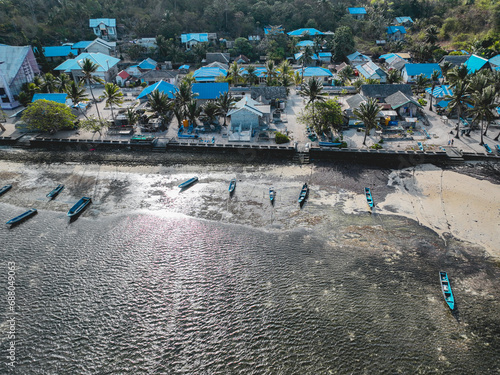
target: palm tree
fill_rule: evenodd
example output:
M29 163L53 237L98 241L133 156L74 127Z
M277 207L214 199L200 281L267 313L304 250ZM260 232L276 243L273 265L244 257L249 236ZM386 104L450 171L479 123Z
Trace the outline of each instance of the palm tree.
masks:
M437 42L438 38L439 30L435 25L430 25L425 31L424 38L424 42L433 45Z
M430 105L429 110L432 111L432 100L435 87L437 82L439 78L440 72L436 70L435 69L431 75L432 88L431 90L430 101L429 99Z
M187 105L186 115L190 121L194 126L197 126L196 120L200 115L202 111L202 107L198 107L196 100L192 99Z
M216 103L219 109L220 116L224 116L224 121L223 125L226 126L227 114L234 106L235 100L232 95L228 92L223 92L225 93L220 94L219 98L217 98Z
M307 99L307 106L312 105L312 114L313 122L315 117L314 108L314 101L324 101L329 94L323 91L323 85L319 79L313 78L308 81L306 86L301 90L300 89L299 94Z
M216 102L214 101L209 101L203 105L202 110L203 113L205 118L207 119L209 123L214 123L218 116L220 115L220 111L218 106Z
M310 46L306 46L302 52L302 53L298 60L301 63L302 67L301 69L302 73L302 79L304 74L305 65L310 63L312 61L312 57L314 53L311 47Z
M83 82L79 81L78 83L74 81L71 81L70 84L65 87L65 91L64 91L68 96L68 98L72 100L73 104L73 105L77 106L85 117L86 118L88 118L86 114L81 108L78 104L82 101L86 101L87 94L85 89L83 86Z
M97 71L99 65L95 63L88 58L86 58L78 62L82 72L82 79L86 82L89 87L94 104L96 102L95 97L92 88L91 83L97 82L102 84L103 80L93 74ZM100 113L97 104L96 108L99 119L101 119Z
M452 86L458 81L465 81L468 77L468 70L466 66L462 64L461 66L457 66L449 70L447 78Z
M472 94L470 99L473 104L473 108L469 109L469 111L473 116L474 121L480 119L481 127L481 138L480 145L484 145L483 136L487 134L485 130L484 135L483 133L484 121L486 120L489 126L494 117L492 112L496 107L495 101L496 95L495 91L493 87L489 86L484 89L484 90L476 92Z
M228 72L227 76L232 84L235 85L239 82L240 77L241 79L240 68L235 60L230 66Z
M254 66L249 66L246 68L246 72L244 75L245 82L247 82L251 85L257 84L259 83L259 79L256 73L256 67Z
M66 87L71 84L72 81L68 75L64 73L61 73L55 80L55 85L58 92L66 92Z
M154 90L151 94L148 95L148 103L153 111L157 113L157 114L161 116L167 113L171 108L172 100L168 98L168 95L158 90Z
M377 127L377 121L378 115L380 111L380 108L375 98L369 98L367 102L360 104L359 108L356 108L353 112L357 117L359 119L364 122L365 128L365 133L363 143L366 147L366 140L367 136L373 128Z
M448 81L448 75L449 71L453 68L453 64L449 61L444 61L440 66L441 70L443 75L444 81Z
M265 67L266 69L266 77L267 75L266 82L267 86L273 86L275 82L276 74L276 68L274 60L268 60Z
M115 105L120 106L123 102L123 94L119 86L113 83L106 83L104 89L104 95L106 102L105 102L107 107L108 105L111 109L113 121L115 118L113 110L113 105Z
M425 89L425 88L429 86L429 80L430 79L426 78L424 74L421 74L417 76L415 82L415 91L418 93L422 93Z
M450 111L457 110L457 115L458 117L456 130L457 132L455 138L459 139L459 130L461 118L461 114L463 110L464 106L468 101L469 94L468 93L468 83L465 81L457 81L453 87L453 94L450 96L446 96L444 100L449 100L448 109Z
M387 81L388 84L396 84L402 82L403 78L401 73L399 70L395 69L390 69L388 72L386 81Z
M54 93L56 90L56 79L53 74L50 73L46 73L43 77L43 79L42 83L40 87L41 91L47 93Z
M139 119L139 115L137 112L130 108L127 108L126 116L128 120L128 124L130 125L134 125Z
M193 94L192 89L192 85L187 81L182 81L177 90L174 94L174 106L175 110L174 113L177 118L178 114L183 120L186 116L187 110L187 106L197 95Z

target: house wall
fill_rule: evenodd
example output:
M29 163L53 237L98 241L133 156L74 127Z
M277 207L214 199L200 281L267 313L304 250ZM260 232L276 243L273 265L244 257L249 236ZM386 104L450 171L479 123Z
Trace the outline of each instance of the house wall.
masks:
M111 55L113 52L113 50L101 44L95 43L91 45L86 49L86 52L91 53L102 53L107 55Z
M101 30L99 26L93 28L94 33L99 37L105 40L116 40L117 38L116 28L114 27L110 27L106 26Z
M258 127L259 125L259 116L255 114L245 110L240 111L235 113L231 115L231 128L233 132L239 130L241 124L241 130L243 131Z

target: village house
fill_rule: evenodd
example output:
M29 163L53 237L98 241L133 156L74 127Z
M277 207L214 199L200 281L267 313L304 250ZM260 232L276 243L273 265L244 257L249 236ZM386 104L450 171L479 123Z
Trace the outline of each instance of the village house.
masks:
M468 74L472 74L478 71L483 70L491 70L490 62L486 59L477 55L474 54L468 58L464 64L467 68L468 72Z
M212 63L217 62L228 65L230 62L230 54L228 53L215 52L213 53L206 53L206 56L204 61L207 65Z
M193 78L198 82L214 82L216 81L218 77L226 77L227 75L227 70L221 68L215 67L202 67L198 69L193 73Z
M410 27L414 22L411 17L401 16L403 17L395 17L393 21L393 24L397 26L400 25L407 27Z
M331 71L325 68L319 67L305 67L302 73L302 69L295 69L295 72L298 72L301 76L302 74L305 82L311 79L317 79L321 81L325 85L332 85L334 75Z
M284 28L280 25L275 26L273 25L263 27L265 36L275 36L280 34L284 34Z
M58 62L66 59L78 55L78 51L70 46L51 46L47 47L43 47L43 53L47 61L52 62ZM34 52L37 53L36 49L35 47Z
M390 41L395 42L400 41L404 41L406 32L406 30L404 26L388 26L387 29L387 40Z
M235 103L234 108L229 111L227 115L230 119L230 128L232 133L237 133L239 138L234 140L246 141L250 141L253 130L265 125L266 127L269 123L270 115L270 105L265 105L253 99L249 96L244 96L241 100Z
M89 25L92 30L96 36L107 41L112 40L116 40L117 38L116 19L102 18L97 19L89 19Z
M31 46L14 46L0 45L0 100L2 109L12 109L20 106L17 97L21 91L21 88L24 83L32 82L36 74L41 73Z
M155 91L158 91L168 96L168 98L173 99L175 94L178 90L177 86L176 86L164 81L159 81L143 89L136 99L140 100L142 102L148 101L148 96Z
M75 58L67 60L55 68L54 70L70 74L75 81L79 80L83 75L80 63L85 59L89 59L98 66L94 75L100 78L106 82L112 82L118 71L117 65L120 61L119 59L111 56L100 53L82 53Z
M364 79L375 79L380 81L380 83L384 83L386 82L387 76L386 72L384 71L377 65L371 61L369 61L362 65L358 65L354 67Z
M347 59L350 65L352 66L361 65L367 62L371 61L371 58L367 56L360 53L360 52L357 51L347 56Z
M422 75L426 78L430 79L434 71L438 71L440 73L439 78L442 77L440 65L436 63L423 63L417 64L413 63L407 63L402 70L402 75L404 83L411 83L415 82L418 76Z
M199 43L204 43L215 42L217 39L217 35L214 33L189 33L187 34L181 34L181 43L185 46L186 50L190 50L193 46Z
M204 105L207 101L212 100L216 100L221 95L225 93L229 92L229 84L226 82L211 82L207 83L192 83L192 93L196 95L194 99L196 100L199 106Z
M349 7L348 9L348 13L355 19L359 20L363 20L365 16L367 13L365 8L363 7Z
M294 30L287 33L288 36L295 37L315 36L318 35L324 35L324 33L314 28L303 28L295 30Z
M173 85L177 85L177 78L178 74L177 71L171 70L148 70L139 76L138 79L142 82L144 82L150 85L160 81L164 81Z
M471 56L467 55L444 55L438 62L440 66L444 64L442 63L449 62L454 67L460 66L466 62L469 58Z

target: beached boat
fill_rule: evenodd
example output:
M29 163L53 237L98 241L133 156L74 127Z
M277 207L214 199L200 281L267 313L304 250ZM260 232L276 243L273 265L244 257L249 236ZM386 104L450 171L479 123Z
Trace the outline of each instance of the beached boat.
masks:
M7 185L3 186L0 190L0 195L2 195L12 188L12 185Z
M454 308L454 299L448 277L446 272L442 271L439 272L441 286L444 298L446 302L452 311Z
M198 181L198 177L194 177L184 182L177 186L182 189L190 186L196 182Z
M488 153L492 153L492 151L488 144L485 144L483 145L487 152Z
M7 225L13 225L18 224L23 221L29 218L37 213L37 210L33 208L16 217L6 222Z
M365 194L367 202L370 208L373 208L374 204L374 203L371 192L370 188L365 188Z
M309 189L307 184L306 182L303 186L299 195L298 202L299 204L303 204L307 198Z
M276 195L275 189L271 188L269 190L269 196L271 204L274 204L275 199Z
M91 198L89 197L83 197L68 211L67 215L70 217L73 217L81 213L85 208L85 207L91 203Z
M340 147L342 144L342 142L328 142L320 141L318 143L320 147Z
M496 145L497 153L500 154L500 145Z
M230 195L231 194L234 192L236 185L236 179L232 179L230 182L228 190Z
M64 188L64 185L60 184L58 186L45 196L50 199L54 199Z
M422 143L423 142L417 142L418 146L420 150L420 151L424 151L424 147Z

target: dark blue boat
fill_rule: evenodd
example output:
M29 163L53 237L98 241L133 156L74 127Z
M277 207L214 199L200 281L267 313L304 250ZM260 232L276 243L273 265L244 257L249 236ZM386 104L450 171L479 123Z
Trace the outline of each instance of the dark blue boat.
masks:
M269 191L269 196L271 204L274 204L276 193L274 189L272 188L270 188Z
M328 142L320 141L318 143L320 147L338 147L342 145L342 142Z
M496 145L497 153L500 154L500 145Z
M484 144L484 148L486 149L487 153L492 153L492 151L488 144Z
M0 196L2 195L12 188L12 185L7 185L3 186L0 190Z
M448 277L446 272L442 271L439 272L441 286L444 298L446 302L452 311L454 308L454 298L449 281Z
M299 195L298 202L299 204L303 204L307 198L309 189L307 184L306 182L303 186Z
M64 185L60 184L58 186L45 196L50 199L54 199L64 188Z
M234 191L236 186L236 179L232 179L230 182L228 190L230 195L233 194Z
M6 222L7 225L13 225L18 224L36 214L37 214L37 210L33 208L16 217Z
M365 194L367 202L370 208L373 208L374 204L373 198L372 197L371 190L369 188L365 188Z
M177 186L180 188L183 189L192 185L193 184L198 181L198 177L194 177L184 182Z
M68 211L67 216L72 217L73 217L81 213L91 202L91 198L89 197L83 197Z

